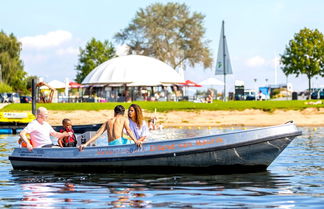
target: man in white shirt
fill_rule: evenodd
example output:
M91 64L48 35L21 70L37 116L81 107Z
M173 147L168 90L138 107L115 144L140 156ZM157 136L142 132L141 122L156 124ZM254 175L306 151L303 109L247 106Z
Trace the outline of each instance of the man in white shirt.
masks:
M20 133L21 138L25 141L28 151L32 151L33 148L50 147L53 145L52 141L49 136L53 136L57 138L61 138L67 136L68 136L72 133L60 133L55 131L46 121L48 116L48 112L46 108L42 107L41 107L37 109L36 115L36 119L29 123ZM30 134L30 141L27 139L26 134Z

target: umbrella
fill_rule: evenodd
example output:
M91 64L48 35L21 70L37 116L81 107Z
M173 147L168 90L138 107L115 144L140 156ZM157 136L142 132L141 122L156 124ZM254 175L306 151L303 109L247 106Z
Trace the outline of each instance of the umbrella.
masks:
M202 85L200 85L190 80L186 80L184 83L180 83L180 85L182 85L186 87L202 87Z
M79 88L84 86L76 82L71 81L70 83L69 81L69 87L72 88Z
M186 92L186 88L189 87L202 87L202 86L190 80L186 80L184 83L180 83L181 86L182 84L185 88L184 89L184 93L183 91L184 95L188 94Z
M199 83L199 85L208 86L218 86L216 85L220 86L224 85L224 82L221 81L215 78L209 78Z

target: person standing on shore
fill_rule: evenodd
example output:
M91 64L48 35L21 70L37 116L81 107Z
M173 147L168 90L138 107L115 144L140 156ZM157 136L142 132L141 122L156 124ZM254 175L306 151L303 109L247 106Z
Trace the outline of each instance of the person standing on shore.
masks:
M52 147L53 145L52 141L49 136L53 136L57 138L60 138L73 135L72 134L72 133L67 132L63 133L56 132L46 121L48 117L48 110L44 107L39 107L36 112L36 119L32 121L20 132L20 136L22 140L26 143L26 146L29 151L32 151L33 148ZM30 134L30 142L29 140L26 135L26 134Z
M125 108L121 105L117 105L114 109L114 117L110 119L104 123L102 125L94 136L87 141L86 143L79 146L79 150L81 151L87 146L96 140L105 132L103 131L107 131L108 139L108 145L120 145L129 144L132 142L131 141L123 137L123 128L124 130L124 127L128 134L137 146L141 147L142 143L136 139L134 135L129 126L129 121L124 116Z
M144 119L143 121L143 115L142 110L139 105L135 104L131 104L128 110L128 115L130 128L138 141L142 142L146 139L149 134L149 129Z

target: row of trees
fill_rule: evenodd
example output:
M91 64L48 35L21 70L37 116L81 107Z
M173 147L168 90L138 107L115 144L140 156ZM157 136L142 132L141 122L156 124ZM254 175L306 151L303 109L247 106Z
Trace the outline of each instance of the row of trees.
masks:
M185 4L173 3L162 4L160 3L155 3L144 9L140 9L127 27L116 34L114 38L117 42L127 44L130 49L129 53L151 56L161 60L169 64L175 69L180 66L184 66L189 65L193 67L197 64L201 64L206 68L212 67L212 54L208 46L210 41L204 39L205 31L203 24L205 16L200 13L195 12L191 13ZM323 34L317 30L312 30L305 28L295 35L290 42L281 58L281 62L283 65L283 72L287 75L294 74L298 76L305 73L309 79L309 88L311 88L310 83L311 78L317 75L324 76L324 45ZM26 73L23 69L23 64L20 58L21 46L13 34L7 35L2 31L0 34L0 62L2 75L0 77L3 83L12 87L14 91L22 91L27 89L27 84L30 79L26 77ZM103 62L115 57L116 53L112 43L106 40L102 42L93 38L86 45L84 49L80 48L79 59L75 69L77 72L75 81L80 82L97 66Z

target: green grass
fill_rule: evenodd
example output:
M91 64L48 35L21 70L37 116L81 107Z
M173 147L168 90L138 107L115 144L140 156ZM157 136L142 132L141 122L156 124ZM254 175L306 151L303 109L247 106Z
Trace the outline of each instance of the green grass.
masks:
M139 105L144 109L151 112L155 110L159 112L166 112L176 110L189 111L212 110L237 110L254 109L258 109L271 112L277 109L288 110L302 110L306 108L312 107L319 108L324 108L324 100L322 100L322 104L316 105L310 105L306 104L307 101L291 100L286 101L230 101L226 102L218 101L214 101L214 103L204 103L182 102L133 102ZM65 111L74 110L112 110L115 106L120 104L127 108L130 106L130 103L52 103L50 104L37 104L37 107L42 106L46 107L49 110L61 110ZM31 104L9 104L0 110L1 111L31 111Z

